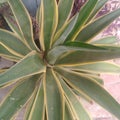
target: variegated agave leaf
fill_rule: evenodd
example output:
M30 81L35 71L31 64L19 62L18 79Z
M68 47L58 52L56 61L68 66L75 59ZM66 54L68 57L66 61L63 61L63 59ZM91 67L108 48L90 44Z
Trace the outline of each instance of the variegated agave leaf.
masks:
M33 22L27 10L21 0L3 0L8 7L9 5L10 14L5 13L3 15L6 21L10 27L11 31L0 29L0 56L15 62L15 63L11 68L7 69L0 69L0 85L1 89L10 85L16 83L13 89L9 92L5 98L0 104L0 120L6 120L15 119L17 113L26 105L26 111L23 117L24 120L90 120L92 119L87 111L83 106L79 98L82 97L89 102L94 101L116 117L116 118L120 119L120 106L118 102L103 88L103 82L99 75L101 73L114 74L118 74L120 71L120 66L106 61L107 60L118 58L120 57L120 46L115 45L116 38L114 37L103 38L98 40L93 41L92 38L94 37L106 27L115 19L120 16L120 8L114 11L103 16L96 18L97 13L103 6L108 0L88 0L80 10L75 15L71 17L71 14L74 3L74 0L59 0L59 3L55 0L42 0L39 7L37 11L36 18L34 18L35 24L37 28L37 37L35 37L34 30Z

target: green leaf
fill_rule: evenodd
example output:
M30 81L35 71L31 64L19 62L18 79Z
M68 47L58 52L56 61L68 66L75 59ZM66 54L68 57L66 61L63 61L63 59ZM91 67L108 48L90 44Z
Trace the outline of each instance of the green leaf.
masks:
M56 46L60 44L63 44L66 39L74 27L77 21L78 17L79 14L76 14L71 20L67 22L65 28L61 30L56 33L54 38L55 40L55 42L53 46Z
M120 119L120 105L106 90L99 84L93 80L87 77L83 76L80 74L78 74L74 72L65 70L66 69L57 69L57 72L63 76L64 76L64 80L71 86L78 91L81 92L81 91L85 93L84 94L88 95L90 97L97 103L107 110L108 111L114 115L119 119Z
M91 120L88 114L83 107L77 97L72 91L66 84L66 83L62 81L64 80L60 80L61 83L64 90L65 94L66 97L69 102L69 104L75 113L74 119L75 118L81 120Z
M76 41L78 42L67 42L63 44L70 47L76 47L85 49L85 48L90 50L94 50L92 51L97 50L106 50L104 47L100 46L96 46L91 44L80 42Z
M80 41L87 42L89 41L100 32L112 22L118 17L120 16L120 9L118 9L108 14L103 16L104 17L99 17L101 18L97 19L90 23L85 26L84 27L79 34L76 39L76 41Z
M9 0L0 0L0 4L7 2Z
M104 82L102 78L100 78L100 75L95 75L91 73L92 74L89 73L87 74L82 74L85 75L87 77L88 77L95 81L99 84L104 85Z
M106 73L115 74L119 74L120 72L120 66L116 64L108 62L98 62L94 63L90 63L86 64L88 63L82 65L72 66L71 68L72 70L81 71L86 71L94 73Z
M104 80L103 82L102 77L101 79L99 74L101 73L96 73L91 71L87 71L79 69L77 69L77 66L71 66L69 67L64 67L72 71L82 74L84 76L85 74L85 76L90 78L98 83L102 85L104 84ZM79 66L79 65L78 64L78 66Z
M68 21L68 20L70 17L73 5L74 1L75 0L60 0L58 6L58 13L59 17L57 29L59 30L61 28L65 25L66 21Z
M40 11L41 15L40 16L42 17L41 24L42 24L40 34L41 34L40 36L40 40L44 40L44 42L45 48L42 48L48 50L50 47L52 43L53 37L57 27L58 21L58 9L56 0L51 0L53 1L49 0L41 0L41 13Z
M31 112L30 112L28 120L35 120L33 119L38 120L43 120L44 116L45 107L44 98L44 90L43 85L43 81L42 79L38 89L36 97L35 96L34 102L31 109Z
M16 35L11 32L4 30L0 30L0 44L3 46L13 54L19 57L22 57L30 52L30 49L28 48L27 47L23 42L19 40L20 39L16 37L18 36L14 36Z
M78 95L76 96L81 99L82 98L83 99L90 104L94 103L93 102L93 100L88 96L84 95L84 93L82 93L82 94L75 89L72 88L72 92L73 90L74 94Z
M10 120L15 113L19 111L22 107L28 100L32 94L34 90L36 85L36 81L38 80L39 76L40 75L38 75L24 79L24 81L18 83L7 96L3 102L1 103L0 108L0 119L3 120Z
M45 51L44 37L44 6L42 0L40 4L40 5L37 11L36 19L38 24L39 29L40 27L39 32L39 37L38 35L39 39L39 42L41 50Z
M102 61L113 59L118 58L120 57L120 47L103 46L100 47L107 49L103 51L100 50L99 52L99 50L95 51L90 51L92 50L87 51L83 50L79 51L76 50L75 52L73 51L74 52L70 52L67 54L60 57L62 58L58 58L60 59L56 61L56 64L68 66L69 65L71 66L80 64L87 63Z
M98 12L99 14L99 12L108 0L102 0L98 1L98 2L95 7L92 13L89 17L89 18L86 23L86 25L89 21L90 23L90 20L94 19L96 16Z
M77 36L81 30L81 29L87 20L88 20L89 16L93 10L95 6L98 1L99 0L89 0L82 8L79 13L78 19L75 26L74 27L72 31L69 35L67 39L67 41L74 41Z
M15 33L21 38L22 36L22 34L20 30L18 25L17 24L15 17L13 16L8 15L4 14L4 17L11 30ZM24 42L25 44L24 40L25 39L20 39Z
M24 115L23 116L23 120L28 120L31 110L32 107L34 102L35 96L36 98L38 88L36 89L35 89L32 95L27 103ZM39 80L40 80L40 79L39 78ZM37 82L37 84L38 84L38 83Z
M54 47L54 48L49 51L47 56L47 60L49 63L50 64L55 64L56 60L62 55L65 53L68 53L66 54L76 51L82 51L80 52L84 51L88 51L87 52L91 51L95 51L96 53L96 51L100 52L105 51L105 48L99 47L84 43L78 42L71 42L67 43L63 45Z
M65 104L65 109L64 120L74 120L73 115L72 117L72 112L69 107L68 103Z
M108 45L115 44L117 42L117 38L114 36L109 36L111 37L107 37L99 39L94 41L90 41L91 44L100 45Z
M20 37L22 37L22 34L20 30L18 24L17 26L17 22L15 16L13 16L12 11L8 3L9 2L5 2L5 3L0 5L2 7L5 9L7 8L6 12L2 14L4 18L11 30L15 33ZM24 41L23 42L25 41L22 39L20 39Z
M45 93L44 93L46 96L46 101L45 99L46 103L46 108L47 120L62 120L63 118L63 103L62 94L60 90L60 88L58 82L57 82L55 77L53 75L52 71L49 69L47 69L46 76L46 80L45 78L44 83Z
M16 80L18 80L25 77L30 76L44 72L45 72L45 66L39 55L38 53L37 55L37 53L33 51L34 52L32 52L29 54L19 62L12 67L8 70L2 74L0 74L0 86L2 86L10 82L12 82Z
M34 50L38 50L34 42L33 35L33 31L31 19L29 14L27 10L24 6L22 2L20 1L22 0L9 0L8 2L13 13L16 19L16 21L21 32L23 37L20 39L24 39L25 43L30 46L30 48Z
M21 58L11 53L5 48L1 45L0 46L0 56L12 61L17 61L21 59Z

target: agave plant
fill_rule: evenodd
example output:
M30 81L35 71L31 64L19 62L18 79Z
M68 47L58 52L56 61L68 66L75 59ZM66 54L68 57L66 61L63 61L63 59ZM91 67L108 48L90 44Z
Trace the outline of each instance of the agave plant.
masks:
M0 120L6 120L15 119L17 114L19 110L26 106L26 111L23 117L24 120L90 120L92 119L87 111L82 104L81 98L83 98L89 102L94 101L119 119L120 119L120 106L118 102L103 88L103 82L99 75L101 73L111 73L115 74L120 72L120 66L105 61L120 57L120 46L115 45L116 38L111 36L97 40L93 39L97 34L107 26L115 19L120 15L120 8L114 11L98 18L95 17L99 11L108 0L88 0L80 10L72 17L70 17L74 2L74 0L59 0L58 4L55 0L42 0L39 7L37 11L36 19L34 20L34 24L32 26L33 21L30 16L27 10L21 0L2 0L1 4L5 4L9 7L10 14L8 11L6 12L2 9L4 12L3 16L10 27L12 31L0 29L0 56L7 59L16 62L13 66L9 68L4 68L0 70L0 87L4 88L13 84L15 85L10 92L5 97L0 104ZM34 31L34 25L37 30L37 32Z

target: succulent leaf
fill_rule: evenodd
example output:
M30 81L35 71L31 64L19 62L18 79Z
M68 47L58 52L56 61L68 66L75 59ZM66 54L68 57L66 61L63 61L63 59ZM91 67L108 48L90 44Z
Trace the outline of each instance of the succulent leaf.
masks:
M46 109L47 119L50 120L56 119L57 120L62 120L63 118L63 111L64 107L63 109L64 101L63 96L60 86L53 73L52 74L52 70L48 69L46 73L46 79L44 81L44 91L46 96L45 97L46 101L45 99L46 103Z
M80 32L75 40L78 41L88 42L89 41L100 32L105 28L118 17L120 16L120 9L118 9L110 13L99 18L94 20L94 21L89 23L84 26L84 27ZM86 34L87 32L87 36Z
M38 89L37 94L36 93L35 99L31 108L29 115L27 119L30 120L34 120L32 119L39 120L43 120L44 118L45 104L44 100L45 102L43 95L44 97L44 90L43 81L41 78L41 82Z
M106 109L114 115L118 117L120 120L120 113L119 115L120 108L120 104L106 91L104 89L101 85L91 79L81 75L82 74L75 73L77 72L68 71L64 69L57 69L57 71L62 77L63 75L63 79L71 86L75 89L79 91L82 91L90 97L104 108Z
M79 13L78 19L73 29L72 28L72 32L71 32L66 40L69 41L74 41L77 36L81 30L85 23L88 19L90 15L98 1L99 0L89 0L82 8Z
M64 25L66 22L66 20L67 22L70 17L73 5L74 1L75 0L60 0L58 4L58 9L59 13L58 11L59 17L57 29L59 30L61 27L64 27ZM66 10L66 8L67 8L67 9ZM63 15L63 13L64 13L64 14Z
M8 1L9 0L1 0L0 3L1 4L2 4Z
M91 120L89 116L81 104L79 100L71 90L66 84L63 80L60 80L65 93L65 95L67 99L68 100L70 105L72 109L75 113L76 119L89 120Z
M0 46L0 56L2 56L2 57L12 61L17 61L21 59L21 58L9 52L6 48L1 45Z
M73 70L80 71L84 71L94 73L98 73L98 74L102 73L113 74L119 74L120 72L120 66L116 64L108 62L98 62L94 63L88 63L81 65L80 65L69 67Z
M47 50L51 47L53 36L56 30L58 23L58 9L56 0L51 0L53 1L49 0L41 0L41 12L39 12L41 17L43 18L41 18L41 22L40 26L42 23L41 29L40 33L41 32L40 40L41 40L43 41L44 39L44 44L43 48L44 46L43 50L47 49L45 50Z
M120 57L120 48L118 47L114 47L108 46L110 47L106 46L100 46L106 48L106 50L100 50L96 51L88 50L90 51L80 50L82 51L77 50L72 52L67 53L69 54L64 54L59 58L60 59L56 61L56 65L60 65L69 66L67 65L71 66L85 63L99 62L102 61L109 60L113 59L118 58Z
M0 74L0 79L1 77L0 82L0 86L2 86L10 82L12 82L18 80L22 78L24 78L28 76L30 76L41 73L45 72L45 67L43 63L43 62L39 56L36 52L32 52L29 54L15 65L11 68L2 74Z
M64 118L66 120L73 120L74 119L72 113L72 111L70 109L68 104L66 103L65 107L65 111Z
M89 18L86 23L87 23L94 19L99 11L100 11L108 0L101 0L99 1L98 1L92 13L89 17Z
M15 113L19 111L28 100L34 91L35 89L36 83L40 76L38 75L30 77L24 79L20 82L18 82L12 90L13 91L10 91L5 99L0 105L0 118L1 120L3 119L7 120L11 119L11 118Z
M73 52L78 51L82 51L80 52L85 51L86 52L93 51L98 52L96 51L100 52L101 51L102 52L107 50L105 48L99 47L92 45L84 43L78 42L69 42L65 44L60 46L57 46L52 49L48 52L47 60L48 60L50 64L55 64L55 62L56 62L58 58L62 57L63 54L71 54Z
M13 13L16 19L16 21L18 25L23 38L22 38L24 41L30 48L34 50L38 50L35 44L34 43L33 34L33 30L31 20L28 12L21 1L19 0L13 1L15 0L9 0L8 2Z
M0 45L1 45L6 48L9 52L19 57L24 57L24 55L28 54L30 51L31 50L27 47L26 46L16 35L11 32L4 30L0 30Z
M117 40L115 36L111 36L103 38L93 41L92 41L89 43L96 45L109 45L117 43Z

